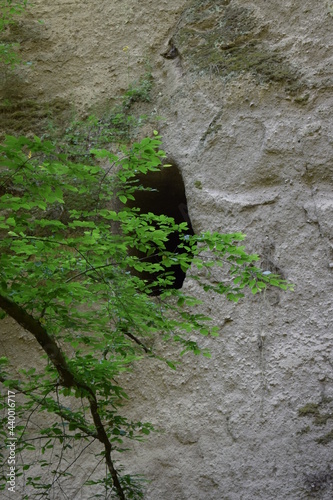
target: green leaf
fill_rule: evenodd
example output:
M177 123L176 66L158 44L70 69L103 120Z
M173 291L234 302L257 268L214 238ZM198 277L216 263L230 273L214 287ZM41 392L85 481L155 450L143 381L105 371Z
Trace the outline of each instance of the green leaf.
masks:
M40 414L33 436L40 450L51 462L41 461L39 466L59 472L59 455L48 453L55 443L62 443L61 458L66 465L66 475L71 472L72 454L68 454L74 439L84 453L84 439L99 446L97 436L104 432L116 452L123 452L122 440L133 439L143 440L153 429L151 424L127 421L122 405L128 397L121 383L134 366L144 370L152 358L163 361L174 371L180 362L164 358L174 348L167 347L163 356L161 341L175 343L181 355L212 357L210 351L197 345L198 336L213 351L213 336L219 335L219 327L201 311L207 310L196 297L198 285L211 296L217 292L235 303L243 297L243 288L251 289L254 295L267 287L290 288L288 283L253 266L258 257L245 252L242 233L224 234L206 232L191 236L186 222L177 223L170 214L161 214L157 202L156 214L127 206L118 207L115 198L125 205L141 190L139 180L149 171L149 177L160 171L161 158L165 157L158 134L128 146L119 146L120 131L126 134L121 141L130 143L128 130L137 127L128 111L130 105L139 95L138 89L133 87L125 94L126 106L105 117L90 116L88 120L76 120L67 127L66 139L45 141L37 137L7 137L1 146L0 184L10 178L16 197L6 193L0 197L0 281L2 304L16 322L34 325L33 331L46 336L50 347L39 370L18 368L20 381L4 372L7 359L0 359L3 387L21 393L17 401L17 423L29 422L30 416ZM51 484L38 484L38 477L25 478L33 496L41 493L53 498ZM96 472L98 491L116 494L111 477L102 475L100 467ZM187 272L188 290L193 290L193 297L176 288L175 266ZM132 484L133 477L122 473L121 484L125 485L126 498L142 498ZM96 449L95 469L104 458L104 444ZM22 435L21 448L35 450L28 437ZM121 151L121 157L101 149L101 135L110 150ZM0 435L8 436L5 420L0 420ZM108 159L108 164L101 167L95 157ZM181 242L170 250L178 234ZM22 424L18 434L27 431ZM33 355L27 347L27 359Z
M7 224L11 225L12 226L16 226L16 220L13 218L11 217L6 220Z
M184 305L185 301L185 297L179 297L178 302L177 300L177 304L180 308L181 307Z
M166 360L166 363L171 369L176 370L176 366L173 362Z

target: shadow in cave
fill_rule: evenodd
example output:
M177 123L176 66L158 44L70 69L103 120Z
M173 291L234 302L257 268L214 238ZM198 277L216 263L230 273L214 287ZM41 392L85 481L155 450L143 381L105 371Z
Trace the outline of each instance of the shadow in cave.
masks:
M136 191L135 195L135 201L128 201L128 206L139 208L141 213L146 213L151 212L157 215L165 215L174 219L176 224L187 222L188 226L187 234L192 235L194 234L188 213L184 182L178 168L174 163L169 167L163 168L157 172L149 172L144 175L139 174L137 178L142 186L146 188L151 188L155 191ZM181 253L185 251L177 246L180 244L180 236L178 232L174 232L170 236L166 244L166 250L175 253ZM173 274L175 278L172 288L179 289L182 287L186 275L178 264L169 269ZM137 274L149 283L153 282L158 275L142 272ZM161 257L152 257L146 258L146 261L155 263L161 260ZM159 295L161 289L152 289L152 295Z

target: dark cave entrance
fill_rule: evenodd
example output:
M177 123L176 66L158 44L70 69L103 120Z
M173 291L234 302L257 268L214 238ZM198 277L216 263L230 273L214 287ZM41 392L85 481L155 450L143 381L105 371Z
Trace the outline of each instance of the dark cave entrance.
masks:
M157 172L149 172L145 175L138 174L137 178L142 186L146 188L151 188L155 191L137 191L134 195L136 200L131 202L128 201L128 205L132 207L138 207L142 213L146 213L151 212L157 215L165 215L174 219L177 224L187 222L189 228L187 234L192 235L194 234L188 213L184 182L181 173L176 165L172 164L170 167L166 167ZM178 248L180 241L180 236L178 232L174 232L170 236L166 245L166 250L170 252L177 253L184 251ZM172 288L179 289L182 287L185 278L185 274L179 266L174 266L170 268L175 278ZM140 273L140 277L151 283L157 277L147 273ZM153 290L153 295L159 295L159 290ZM154 261L156 263L156 256Z

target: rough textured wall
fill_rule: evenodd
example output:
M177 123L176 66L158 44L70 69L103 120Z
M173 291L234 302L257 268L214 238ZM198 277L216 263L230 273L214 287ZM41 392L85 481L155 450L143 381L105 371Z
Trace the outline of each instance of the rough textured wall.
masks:
M127 460L131 470L152 479L145 498L174 500L331 499L333 494L332 441L324 438L332 430L332 383L333 161L332 118L333 108L333 35L332 1L284 0L280 2L236 0L152 1L67 1L35 0L34 12L20 25L23 52L35 65L15 75L19 99L69 102L85 113L91 108L103 109L133 79L145 71L144 60L149 60L156 85L151 111L166 118L160 128L169 157L183 172L193 230L245 231L250 249L259 252L266 269L278 272L297 285L293 295L271 291L260 297L251 297L237 305L227 303L220 297L205 296L203 309L221 326L220 339L203 341L213 349L213 360L185 358L183 367L175 373L160 365L153 365L145 372L139 368L127 381L140 403L127 410L163 427L167 432L137 446ZM199 296L201 292L188 282L184 286ZM3 88L7 94L12 87L8 76ZM36 14L45 24L36 23Z

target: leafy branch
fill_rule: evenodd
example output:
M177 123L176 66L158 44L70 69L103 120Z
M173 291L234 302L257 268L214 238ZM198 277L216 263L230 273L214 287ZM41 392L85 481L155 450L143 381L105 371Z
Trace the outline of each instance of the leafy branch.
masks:
M44 425L39 434L62 443L71 436L75 440L89 439L99 441L108 474L104 479L89 479L89 486L97 488L101 486L118 498L143 498L135 477L120 473L115 467L113 453L120 450L124 439L140 440L155 430L150 423L128 422L119 409L128 397L118 380L142 358L147 363L151 357L165 362L174 369L177 362L168 359L153 346L155 337L180 345L180 355L190 352L209 356L209 352L201 348L193 334L216 337L218 331L209 318L197 312L198 299L174 288L174 265L178 266L205 291L213 291L235 302L243 298L246 288L257 294L270 285L285 290L292 288L286 281L255 266L258 257L247 253L241 243L245 237L240 233L225 235L207 232L190 237L186 222L178 224L169 216L141 212L135 205L135 194L141 187L136 175L160 171L165 154L160 148L161 138L156 134L151 138L146 138L115 155L106 150L91 150L92 164L79 163L60 153L51 142L35 139L7 137L0 147L0 181L5 187L0 199L0 310L12 318L33 337L46 355L41 374L21 370L18 381L10 364L8 374L1 370L0 381L4 386L19 390L26 402L18 410L24 419L34 404L40 411L51 413L55 421L52 426ZM24 461L30 447L27 426L22 429L21 439ZM181 243L172 251L167 251L167 241L174 232L178 232ZM64 398L80 398L83 406L74 410L63 405ZM50 483L39 484L39 476L33 476L28 485L49 491ZM68 422L68 431L58 425L58 418ZM59 460L57 477L68 474L68 468L62 471ZM0 432L5 437L7 432L3 426ZM49 395L56 390L57 400ZM61 458L67 452L63 444ZM133 206L127 206L127 200L133 201ZM152 293L158 287L159 295ZM97 453L97 470L100 459ZM4 473L2 487L6 484ZM24 463L23 470L30 466Z

